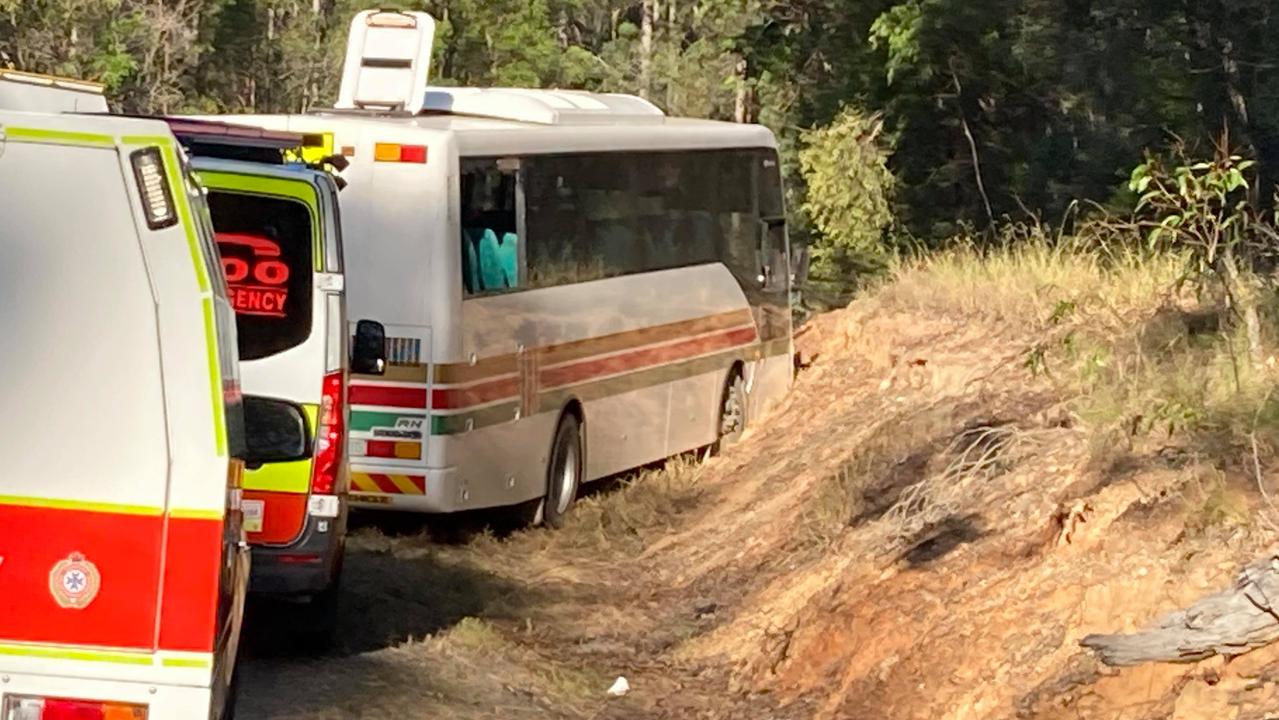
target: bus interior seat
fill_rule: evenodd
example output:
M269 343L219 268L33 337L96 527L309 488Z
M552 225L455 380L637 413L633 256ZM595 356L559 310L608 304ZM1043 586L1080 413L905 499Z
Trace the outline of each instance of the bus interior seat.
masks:
M499 241L498 234L491 229L485 228L482 232L478 243L479 289L483 291L517 287L518 283L518 236L513 232L504 233Z
M519 283L519 268L518 235L514 232L508 232L502 235L498 255L499 265L505 278L506 287L516 288Z

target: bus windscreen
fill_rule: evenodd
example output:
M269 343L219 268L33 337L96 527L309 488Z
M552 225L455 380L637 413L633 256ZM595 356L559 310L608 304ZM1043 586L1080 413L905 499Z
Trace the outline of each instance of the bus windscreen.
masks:
M208 199L232 306L236 310L240 356L243 361L271 356L301 344L310 336L312 319L312 215L305 205L295 200L210 190Z

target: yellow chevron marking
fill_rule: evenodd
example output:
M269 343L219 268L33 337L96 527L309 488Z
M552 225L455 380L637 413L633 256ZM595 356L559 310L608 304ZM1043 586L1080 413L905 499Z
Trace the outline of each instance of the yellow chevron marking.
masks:
M420 494L417 488L407 476L401 475L387 475L403 495L404 494L416 495Z
M381 493L382 491L376 483L368 474L360 473L351 473L351 482L357 490L364 492Z

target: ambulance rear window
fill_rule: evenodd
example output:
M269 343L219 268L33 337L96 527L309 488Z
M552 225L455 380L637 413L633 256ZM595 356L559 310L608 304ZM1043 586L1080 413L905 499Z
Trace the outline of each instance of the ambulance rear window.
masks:
M240 358L246 361L271 356L301 344L310 336L312 324L312 215L306 205L294 200L211 190L207 196L229 289L230 302L236 311Z

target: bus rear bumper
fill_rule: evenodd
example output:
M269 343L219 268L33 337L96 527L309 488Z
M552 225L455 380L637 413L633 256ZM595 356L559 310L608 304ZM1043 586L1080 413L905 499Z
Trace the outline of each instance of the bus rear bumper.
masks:
M457 467L429 468L411 471L364 468L352 468L353 474L368 478L353 484L349 496L352 507L368 510L391 510L424 513L449 513L475 508L462 481Z
M0 707L9 699L21 697L67 699L134 704L147 707L147 720L207 720L218 715L211 712L213 699L211 689L139 682L127 682L75 677L5 673L4 683L0 688Z

